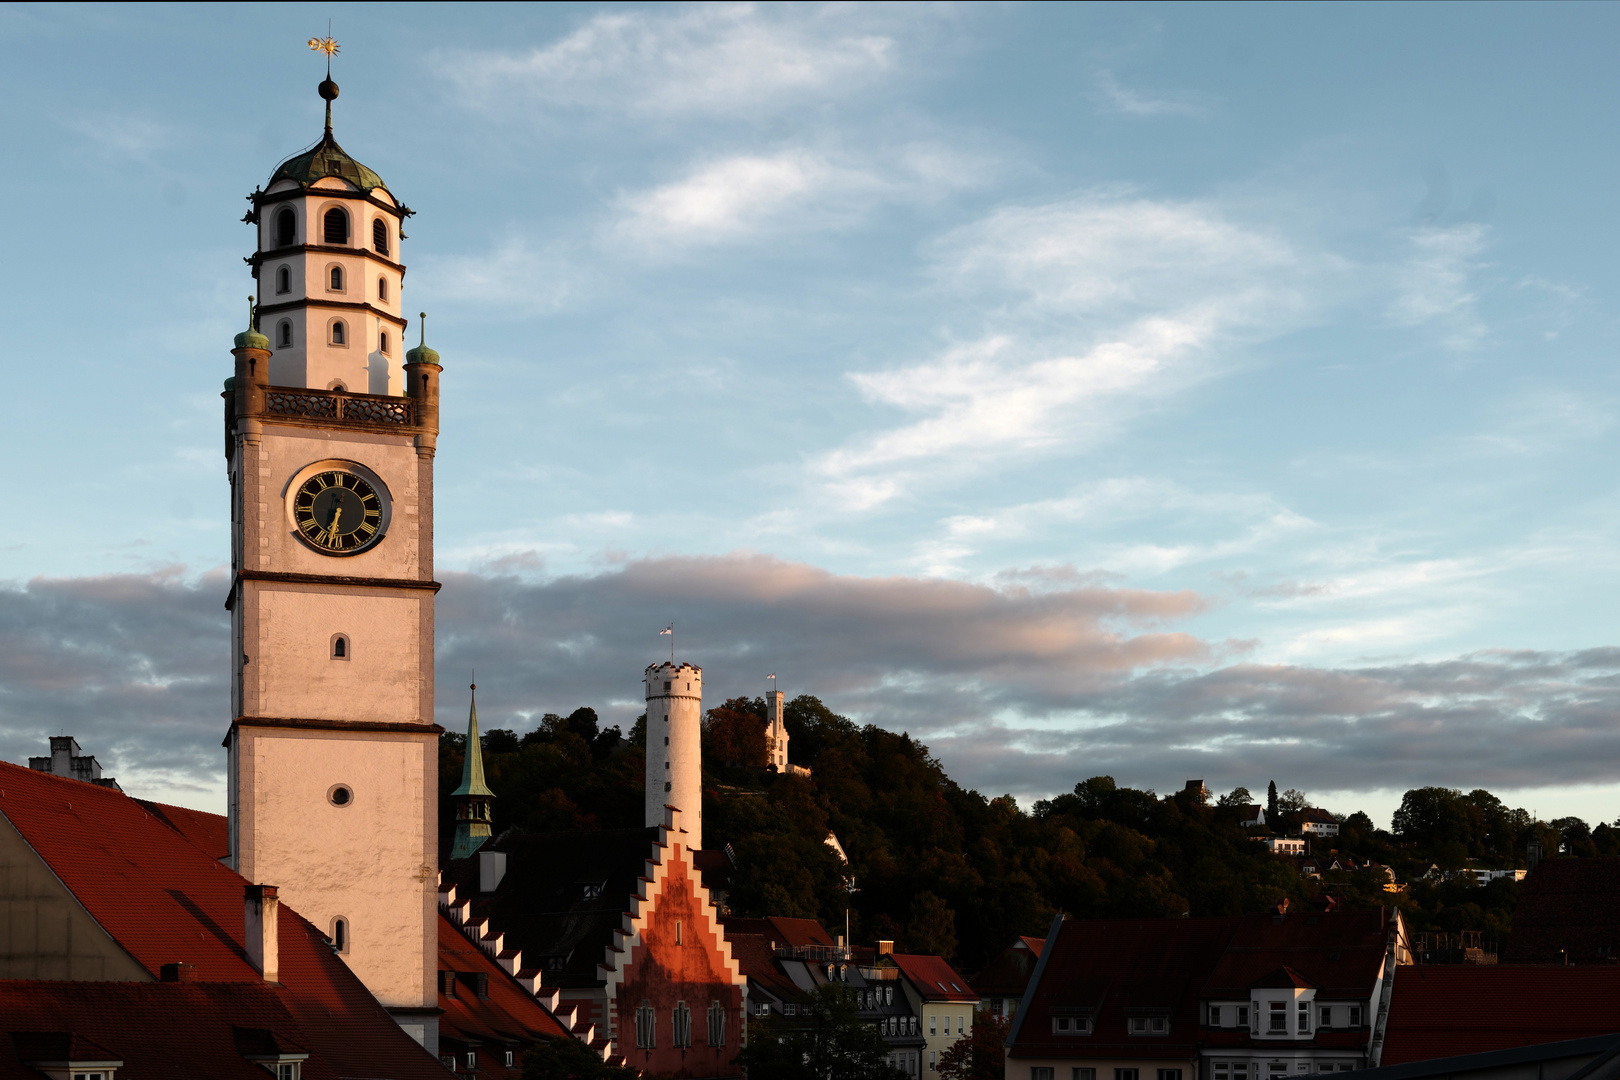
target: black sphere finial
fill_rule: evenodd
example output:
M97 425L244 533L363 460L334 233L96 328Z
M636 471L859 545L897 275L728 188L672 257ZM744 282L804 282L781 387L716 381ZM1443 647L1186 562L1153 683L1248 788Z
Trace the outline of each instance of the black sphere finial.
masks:
M329 76L318 85L318 92L321 97L330 102L339 96L339 87Z

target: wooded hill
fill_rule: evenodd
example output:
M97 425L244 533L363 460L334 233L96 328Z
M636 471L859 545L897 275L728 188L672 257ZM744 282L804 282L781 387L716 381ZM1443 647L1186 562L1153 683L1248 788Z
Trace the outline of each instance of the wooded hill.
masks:
M1239 823L1250 793L1240 788L1210 805L1189 791L1166 796L1118 786L1108 776L1080 780L1072 792L1022 808L1009 796L990 797L954 784L923 743L873 725L858 725L805 694L785 706L791 761L811 767L812 777L778 776L753 765L764 758L763 699L734 699L708 711L704 733L705 846L731 845L737 861L729 903L736 914L811 917L840 932L847 914L855 942L892 937L907 951L942 954L970 973L1019 935L1044 935L1057 910L1081 917L1162 917L1226 915L1258 911L1285 898L1304 903L1325 887L1346 907L1396 903L1406 911L1412 932L1480 930L1488 949L1507 935L1519 886L1505 878L1482 888L1467 881L1415 881L1431 866L1522 866L1526 843L1538 839L1549 857L1620 853L1620 829L1567 819L1544 824L1484 793L1425 788L1408 792L1391 831L1379 830L1365 813L1342 814L1339 838L1313 841L1313 854L1339 853L1392 866L1408 889L1392 896L1376 872L1326 873L1324 883L1302 878L1294 862L1268 854ZM493 792L495 828L534 831L635 827L643 822L644 718L625 736L616 728L601 729L595 711L583 707L566 718L549 714L529 733L494 729L483 736L486 777ZM441 826L447 850L454 814L448 795L459 782L466 738L447 732L441 744ZM1292 790L1280 808L1281 826L1309 800ZM851 861L846 868L824 838L835 833Z

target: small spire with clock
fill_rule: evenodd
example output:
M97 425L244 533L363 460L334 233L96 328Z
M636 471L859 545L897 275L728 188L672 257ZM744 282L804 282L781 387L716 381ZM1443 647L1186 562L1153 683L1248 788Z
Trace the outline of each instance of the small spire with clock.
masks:
M257 244L249 262L259 287L247 329L234 340L235 370L225 389L225 445L231 491L233 676L227 748L229 865L253 883L276 885L285 902L334 940L342 958L404 1029L437 1053L438 726L434 718L433 474L439 427L439 356L424 345L404 352L399 228L409 212L377 175L347 154L333 137L330 62L338 43L326 37L310 42L329 62L318 91L327 109L321 140L276 167L267 184L250 196Z

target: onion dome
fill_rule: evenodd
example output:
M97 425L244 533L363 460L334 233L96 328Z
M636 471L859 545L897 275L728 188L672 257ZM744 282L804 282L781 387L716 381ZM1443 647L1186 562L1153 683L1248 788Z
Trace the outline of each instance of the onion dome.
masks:
M270 340L255 328L255 316L253 298L249 296L249 320L247 330L235 336L234 345L235 349L254 349L270 352Z
M322 139L313 147L284 161L274 172L267 187L284 180L292 180L306 189L320 179L334 177L344 180L367 192L377 188L388 189L382 179L374 172L348 155L336 142L333 136L331 121L331 101L338 96L338 85L328 77L318 88L321 97L327 100L326 125Z
M428 364L439 365L440 358L438 353L425 345L425 312L419 313L421 334L421 343L407 352L406 357L406 364Z

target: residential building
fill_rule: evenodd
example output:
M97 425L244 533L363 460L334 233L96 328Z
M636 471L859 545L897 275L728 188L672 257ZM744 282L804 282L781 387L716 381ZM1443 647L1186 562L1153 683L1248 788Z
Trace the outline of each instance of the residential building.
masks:
M971 1033L974 1017L979 1000L966 981L948 962L938 956L895 953L893 959L901 974L900 984L919 1020L920 1032L926 1040L922 1055L925 1059L920 1074L926 1080L936 1076L939 1059L958 1040Z
M1251 804L1243 807L1240 824L1247 828L1261 827L1267 824L1265 807L1258 804Z
M1311 807L1303 810L1299 815L1301 835L1326 837L1337 836L1340 830L1339 821L1329 812L1320 808Z
M1348 1071L1377 1062L1392 970L1408 962L1399 910L1288 912L1285 903L1271 914L1228 918L1148 920L1055 920L1009 1035L1006 1076L1011 1080L1080 1076L1085 1080L1267 1080L1309 1072Z
M1304 856L1306 845L1304 839L1295 837L1265 837L1267 838L1256 838L1269 849L1273 854L1289 856Z
M1523 882L1503 958L1504 963L1614 963L1620 959L1620 902L1620 856L1585 858L1558 858L1541 861Z
M991 958L989 962L969 983L980 1000L979 1008L994 1017L1012 1017L1023 997L1044 943L1044 938L1020 936L1014 943Z
M1425 965L1397 970L1381 1064L1389 1066L1610 1035L1616 1031L1615 1003L1620 1001L1620 964L1594 964L1581 966L1518 965Z

